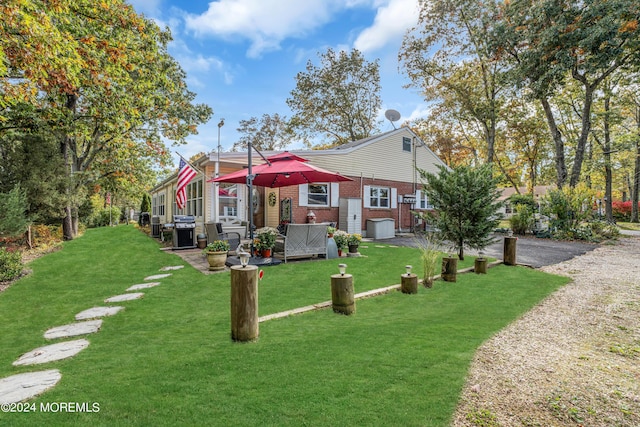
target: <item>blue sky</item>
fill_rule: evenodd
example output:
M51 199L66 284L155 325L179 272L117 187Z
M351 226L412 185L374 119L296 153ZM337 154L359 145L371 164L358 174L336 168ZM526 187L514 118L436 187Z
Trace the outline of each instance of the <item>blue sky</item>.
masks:
M208 104L215 112L209 123L199 128L199 134L189 138L188 145L174 148L187 158L195 153L215 150L218 144L218 123L223 117L226 124L221 128L220 141L223 150L228 150L240 137L237 129L240 120L276 113L292 117L286 101L295 86L295 75L304 70L308 59L318 64L318 52L324 52L329 46L335 50L358 48L369 62L379 58L382 90L381 131L392 130L392 126L384 117L384 110L397 109L402 115L400 122L426 116L427 105L414 89L403 89L408 80L398 70L397 56L404 33L417 21L418 0L130 0L136 11L171 29L174 40L168 50L186 71L189 88L198 94L197 102ZM302 148L293 144L289 148Z

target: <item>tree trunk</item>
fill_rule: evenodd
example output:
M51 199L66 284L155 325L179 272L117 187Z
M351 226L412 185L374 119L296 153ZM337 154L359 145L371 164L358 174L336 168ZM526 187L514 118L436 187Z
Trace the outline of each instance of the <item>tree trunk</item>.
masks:
M635 167L633 173L633 177L631 191L631 222L638 222L638 190L640 190L640 107L636 107L636 124L637 128L636 139L636 158Z
M640 186L640 121L638 124L639 131L636 140L636 151L635 166L633 184L632 201L631 222L639 223L639 214L638 209Z
M572 168L570 180L570 187L573 188L577 186L579 182L586 144L591 127L591 119L590 121L591 108L593 100L593 86L585 83L584 86L585 92L585 96L582 114L582 130L576 148L573 166Z
M604 143L603 150L604 154L605 176L605 196L604 200L605 204L605 217L608 222L613 223L612 200L612 178L611 155L611 143L609 123L610 121L610 98L611 96L609 91L605 91L606 95L604 101Z
M68 203L64 210L65 215L62 221L62 225L63 237L64 240L72 240L74 237L72 220L71 207L69 203Z
M555 146L555 158L556 172L557 186L560 190L564 186L567 176L567 172L564 151L564 144L562 139L562 135L558 129L551 107L548 101L545 97L540 98L540 99L547 121Z

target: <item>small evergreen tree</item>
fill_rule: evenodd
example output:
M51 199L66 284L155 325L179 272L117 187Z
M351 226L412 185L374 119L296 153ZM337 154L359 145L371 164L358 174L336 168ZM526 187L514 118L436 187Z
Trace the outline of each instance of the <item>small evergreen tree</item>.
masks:
M491 167L487 165L476 168L462 166L452 169L440 166L438 175L419 170L423 179L426 193L438 214L435 219L442 241L449 241L458 253L459 260L464 260L464 247L480 250L493 242L491 234L501 220L498 211L502 203L498 201L500 193L497 187L497 180L493 177Z
M144 193L142 199L141 205L140 212L151 212L151 198L149 194L148 193Z
M26 213L28 209L28 205L25 191L21 189L17 184L12 190L7 193L0 193L0 235L12 237L18 236L26 232L30 224L30 220L27 218Z

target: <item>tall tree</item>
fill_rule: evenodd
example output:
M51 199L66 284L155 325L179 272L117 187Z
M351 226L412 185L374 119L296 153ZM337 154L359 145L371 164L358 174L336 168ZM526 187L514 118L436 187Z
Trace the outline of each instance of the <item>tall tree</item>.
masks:
M337 53L330 48L324 53L320 54L320 65L316 66L309 60L306 66L306 72L299 72L296 76L296 87L286 102L294 114L290 121L292 128L310 146L312 138L319 135L326 136L334 146L368 137L378 130L377 115L381 107L379 65L378 60L369 63L358 50L354 49L349 52L341 51Z
M482 129L485 145L484 153L486 162L493 162L496 131L502 108L501 92L503 88L502 70L503 66L490 51L486 35L496 10L492 2L479 2L472 0L454 0L432 1L421 0L418 25L406 34L398 57L411 81L411 86L421 89L426 100L447 103L449 107L457 110L459 115L464 114L469 119L475 120Z
M640 14L640 4L635 0L525 0L503 3L501 13L493 29L493 40L498 57L510 56L514 61L514 76L517 81L525 82L535 98L541 102L547 117L547 121L555 144L557 179L559 188L566 183L567 175L564 143L549 99L557 88L563 86L568 78L574 79L582 86L583 100L580 114L582 119L580 135L576 143L575 155L568 184L573 188L579 183L592 117L591 110L595 91L610 74L629 63L637 63L640 58L640 36L638 25Z
M265 150L269 151L280 150L290 144L293 134L289 127L285 116L281 116L277 113L271 115L266 113L259 119L255 117L245 120L240 121L237 130L242 136L232 147L232 151L239 151L247 149L247 143L251 142L252 146L260 150Z
M121 172L132 158L142 157L160 162L168 161L170 157L162 139L182 143L188 135L196 132L196 126L208 120L211 114L209 106L193 104L195 94L187 90L184 72L167 51L170 33L162 30L153 22L135 13L132 7L121 0L107 0L100 2L88 0L60 0L53 3L44 1L41 6L45 12L54 14L53 25L65 40L71 40L64 48L80 60L69 78L61 80L54 74L36 84L41 92L37 100L47 128L58 140L61 156L68 172L67 183L67 205L64 213L63 230L65 238L72 239L77 231L78 190L103 176ZM19 58L37 56L38 39L23 44L25 51ZM18 70L27 65L17 60L11 67Z

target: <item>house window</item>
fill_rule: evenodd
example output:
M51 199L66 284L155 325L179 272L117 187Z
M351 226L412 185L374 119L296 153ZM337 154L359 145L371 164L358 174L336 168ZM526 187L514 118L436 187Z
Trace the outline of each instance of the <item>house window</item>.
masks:
M157 213L154 213L154 215L163 216L165 215L165 194L161 194L157 196Z
M416 206L415 204L416 209L424 210L426 209L430 209L428 210L435 209L433 205L430 201L427 195L424 191L420 190L417 190L415 195L416 199Z
M411 152L411 138L407 137L403 137L403 151L410 152Z
M158 215L157 210L158 210L157 205L158 203L157 196L153 196L152 199L152 215L154 216Z
M329 206L330 199L329 196L329 184L308 184L308 206Z
M385 187L379 187L371 186L369 190L369 206L373 208L377 207L382 208L390 208L390 193L389 188Z
M200 218L203 214L203 181L201 179L197 181L193 181L187 185L186 190L187 199L185 209L178 209L175 200L175 195L176 191L174 191L174 213L182 215L192 215Z
M238 184L220 183L219 190L219 215L222 217L238 217Z

